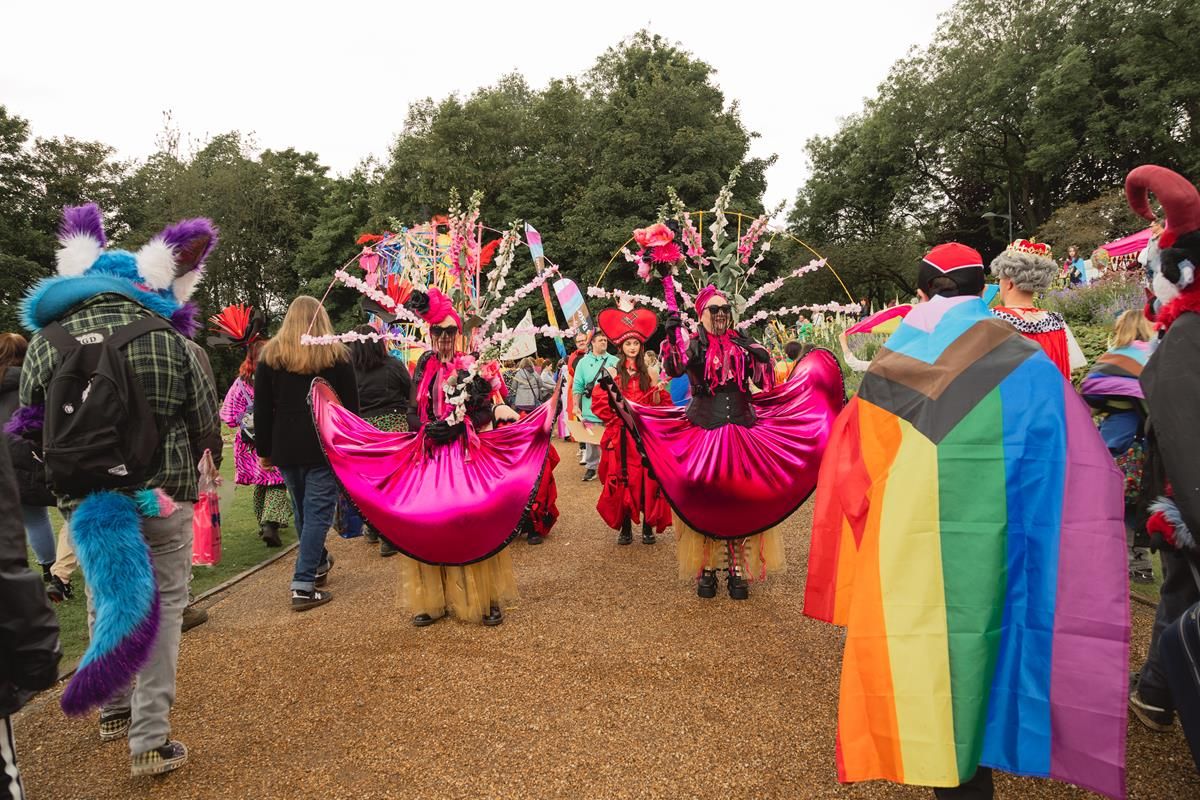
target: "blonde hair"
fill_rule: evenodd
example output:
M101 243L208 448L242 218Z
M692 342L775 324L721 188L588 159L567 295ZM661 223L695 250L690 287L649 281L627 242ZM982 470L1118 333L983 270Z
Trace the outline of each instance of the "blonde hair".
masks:
M1141 311L1135 310L1127 310L1118 317L1114 325L1114 330L1108 341L1109 348L1118 348L1125 347L1136 341L1149 341L1154 333L1150 324Z
M263 348L260 359L273 368L304 375L317 374L349 358L347 348L340 342L316 345L303 345L300 338L307 332L316 337L333 334L331 321L326 311L314 297L302 295L296 297L291 303L278 332Z

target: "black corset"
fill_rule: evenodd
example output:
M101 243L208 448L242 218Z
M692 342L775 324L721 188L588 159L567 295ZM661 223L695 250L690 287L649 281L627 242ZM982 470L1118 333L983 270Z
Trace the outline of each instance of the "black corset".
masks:
M735 424L744 427L752 427L756 421L749 392L740 390L734 384L727 384L717 388L715 394L695 393L687 409L686 415L693 424L705 429L715 429L728 424Z

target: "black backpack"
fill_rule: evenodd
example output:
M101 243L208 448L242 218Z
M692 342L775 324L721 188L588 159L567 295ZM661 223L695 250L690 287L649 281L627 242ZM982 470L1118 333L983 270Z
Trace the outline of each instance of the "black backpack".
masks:
M165 319L147 316L108 333L92 332L74 336L56 322L42 328L42 334L60 356L45 391L46 412L43 433L43 453L48 481L57 494L78 497L97 490L115 489L140 485L152 474L160 441L157 423L139 380L121 350L138 337L157 330L173 330Z

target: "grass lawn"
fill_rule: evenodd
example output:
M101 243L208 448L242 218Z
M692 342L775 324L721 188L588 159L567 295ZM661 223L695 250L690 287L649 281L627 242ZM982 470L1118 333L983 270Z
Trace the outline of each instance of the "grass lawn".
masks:
M219 564L212 567L197 566L193 568L191 590L195 596L276 554L280 550L266 547L259 537L253 509L253 487L233 485L234 462L231 444L227 443L221 471L226 484L221 488L222 540L222 556ZM59 619L64 657L62 663L64 669L74 664L84 651L88 641L83 577L77 572L72 582L74 598L56 606ZM294 527L290 526L280 532L285 547L295 541ZM56 510L51 510L51 520L57 533L63 521ZM31 551L29 557L31 566L37 564Z

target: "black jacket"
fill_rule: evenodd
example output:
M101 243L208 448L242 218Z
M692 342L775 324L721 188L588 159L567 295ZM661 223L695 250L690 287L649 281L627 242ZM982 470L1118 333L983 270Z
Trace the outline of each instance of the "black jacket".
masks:
M7 446L22 504L32 506L55 506L58 501L48 485L44 465L40 460L41 442L41 435L39 430L27 432L24 436L6 436L4 442ZM0 426L7 424L19 405L19 386L21 374L21 367L8 367L0 380Z
M1174 500L1187 527L1196 536L1200 531L1200 415L1200 368L1200 314L1184 313L1173 323L1147 363L1140 377L1149 415L1147 438L1147 461L1142 497L1144 506L1166 493L1166 483L1170 483ZM1193 553L1192 558L1200 558L1200 553Z
M355 414L360 409L355 374L349 361L339 363L317 375L302 375L272 368L261 358L256 369L254 385L255 391L254 417L256 450L260 456L270 458L275 466L283 467L320 465L327 462L318 441L308 402L309 389L315 377L320 377L328 381L346 408Z
M411 380L407 368L401 359L389 357L383 365L368 372L356 372L360 408L359 415L365 418L369 418L387 413L406 414L411 390Z
M33 692L47 688L57 680L61 652L58 636L59 628L56 615L49 605L41 576L28 569L25 534L19 507L19 500L8 449L0 447L0 717L10 716L21 708Z

